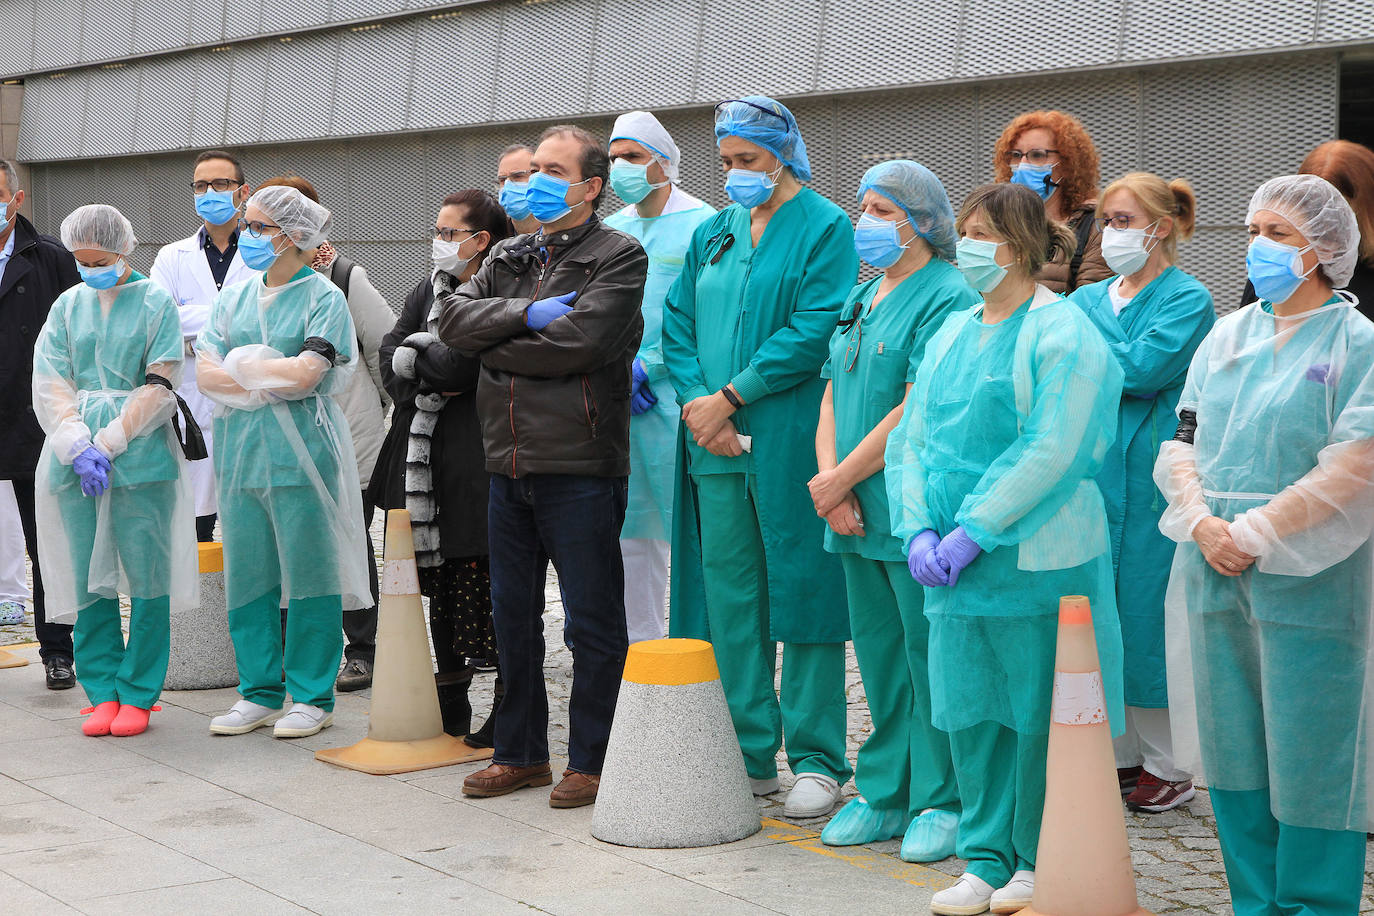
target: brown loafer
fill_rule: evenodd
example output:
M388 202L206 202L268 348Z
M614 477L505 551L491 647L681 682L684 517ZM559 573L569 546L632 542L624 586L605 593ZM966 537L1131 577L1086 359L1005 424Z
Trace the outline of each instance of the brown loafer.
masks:
M573 808L593 804L596 800L599 787L600 776L571 771L565 771L562 781L551 791L549 803L552 808Z
M501 764L493 764L465 778L462 789L464 796L483 797L493 797L505 795L521 788L543 786L549 785L552 781L551 771L548 763L525 767L520 767Z

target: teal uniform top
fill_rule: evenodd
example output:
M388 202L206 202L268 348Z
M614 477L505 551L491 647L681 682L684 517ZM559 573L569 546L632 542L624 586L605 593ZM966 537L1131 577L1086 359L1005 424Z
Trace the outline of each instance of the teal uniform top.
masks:
M672 610L672 635L706 636L704 597L700 583L700 525L688 476L731 473L749 474L757 490L757 509L767 564L771 639L810 644L848 640L848 614L840 565L822 548L824 522L816 516L806 485L816 472L814 435L824 383L818 374L844 302L858 275L851 222L839 207L805 187L773 214L757 246L752 245L749 210L733 204L695 230L682 272L664 304L663 359L681 405L732 383L747 405L731 418L740 434L752 437L752 450L736 457L713 456L681 433L674 516Z
M903 403L907 383L914 382L928 341L950 313L975 306L980 300L953 265L935 257L889 292L876 309L870 307L883 277L876 277L853 288L842 314L842 324L831 337L829 358L821 370L822 377L831 380L837 460L843 461L892 409ZM879 561L906 562L903 542L892 535L885 478L881 470L854 486L864 525L864 536L840 535L825 525L825 549L833 553L852 553Z
M649 218L640 217L632 204L605 219L606 225L625 232L638 240L650 259L641 310L644 321L644 331L637 357L644 365L648 382L658 400L653 407L631 418L629 495L621 538L668 540L672 529L673 481L680 410L662 357L663 302L682 269L688 247L696 227L716 214L713 207L674 188L661 216Z
M1175 410L1193 354L1215 322L1211 293L1195 278L1172 265L1140 290L1117 316L1108 290L1118 277L1081 287L1069 296L1097 327L1124 373L1116 437L1097 477L1105 502L1116 577L1116 589L1125 653L1125 703L1150 709L1168 706L1164 620L1164 603L1168 577L1161 573L1171 564L1175 545L1159 531L1158 523L1166 504L1153 481L1153 468L1161 443L1173 438L1176 425Z

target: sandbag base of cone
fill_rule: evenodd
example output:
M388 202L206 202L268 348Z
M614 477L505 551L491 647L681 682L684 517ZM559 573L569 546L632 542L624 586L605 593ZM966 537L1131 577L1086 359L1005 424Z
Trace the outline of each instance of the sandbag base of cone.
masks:
M28 660L0 648L0 669L21 667L29 664Z
M1014 916L1056 916L1056 914L1043 913L1032 906L1018 911ZM1154 916L1154 914L1142 908L1138 908L1128 913L1119 914L1119 916Z
M433 738L408 741L380 741L366 737L352 746L318 750L314 756L320 761L374 775L391 775L488 759L493 755L493 748L471 748L460 739L445 734Z

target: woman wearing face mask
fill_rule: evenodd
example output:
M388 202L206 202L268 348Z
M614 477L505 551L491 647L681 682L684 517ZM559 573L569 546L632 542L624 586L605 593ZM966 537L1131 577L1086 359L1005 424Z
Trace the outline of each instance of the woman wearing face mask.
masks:
M275 722L274 736L284 738L309 736L332 724L333 687L342 651L341 611L371 606L356 460L346 419L332 395L346 388L356 359L356 332L341 291L309 266L331 227L331 212L288 186L260 189L248 200L240 230L240 255L262 275L222 291L195 346L200 389L217 403L215 466L224 540L226 593L242 698L228 713L211 720L213 734L239 735ZM283 717L282 669L295 705ZM284 655L279 607L289 607Z
M1131 810L1161 813L1191 799L1195 793L1190 774L1175 764L1170 737L1164 639L1165 570L1174 548L1157 527L1164 505L1153 482L1153 466L1161 444L1173 436L1173 416L1191 357L1214 323L1213 300L1204 285L1174 265L1178 240L1191 236L1196 206L1192 188L1182 179L1168 183L1152 173L1130 173L1108 186L1099 206L1103 254L1117 276L1079 289L1068 298L1079 305L1101 332L1125 374L1115 440L1097 479L1107 504L1116 576L1116 593L1125 650L1126 731L1115 745L1120 788Z
M468 695L476 661L496 664L488 568L487 503L489 484L475 399L480 360L451 350L436 338L435 295L449 293L476 274L492 246L513 234L507 215L488 192L467 189L449 195L442 201L432 234L432 272L409 293L399 319L380 347L383 377L397 408L368 494L379 507L410 510L421 593L429 597L429 624L438 669L436 677L444 730L475 747L491 747L502 684L498 674L493 712L477 732L470 734L472 710Z
M1043 803L1059 597L1084 594L1090 600L1107 706L1112 724L1122 721L1121 651L1105 512L1095 476L1113 437L1123 375L1099 333L1081 311L1034 281L1048 250L1071 247L1072 235L1046 218L1042 202L1024 186L995 183L973 190L956 220L958 269L983 298L982 306L950 315L928 344L901 422L888 439L885 464L894 535L904 540L910 573L925 587L925 614L930 622L929 657L933 723L949 736L962 807L956 852L969 863L956 885L933 896L932 912L942 914L1011 913L1030 905Z
M1035 279L1054 292L1065 294L1083 285L1107 278L1113 274L1101 255L1101 236L1094 221L1100 160L1092 140L1079 120L1064 112L1051 110L1025 113L1013 119L1000 136L994 148L994 181L1025 185L1042 198L1048 219L1066 224L1075 238L1074 244L1057 253L1037 270Z
M958 799L947 735L931 725L927 649L929 625L923 613L923 589L909 574L901 540L892 536L882 457L889 433L897 425L928 340L949 314L974 306L979 299L952 264L955 254L954 214L942 184L927 168L908 160L894 160L871 167L858 188L862 210L853 241L861 258L884 273L853 288L821 374L828 379L815 442L819 472L808 485L817 515L826 519L825 550L838 554L844 567L851 629L874 729L859 751L855 780L862 795L850 801L825 827L820 838L829 845L859 845L904 835L900 857L911 862L937 861L954 854Z
M62 243L73 253L84 282L65 291L52 306L34 350L33 407L47 437L36 480L38 526L49 620L74 623L76 674L94 709L82 727L84 734L128 736L144 732L165 680L169 653L169 613L199 606L194 520L187 471L171 421L179 409L173 390L182 372L182 337L176 306L167 293L127 266L136 244L131 224L113 207L89 204L74 211L61 224ZM118 591L122 587L130 594L131 614L127 648L122 634ZM192 424L188 407L178 420Z
M1368 780L1371 697L1371 608L1374 597L1374 326L1353 308L1353 296L1332 291L1351 279L1360 239L1356 217L1338 190L1316 175L1274 177L1259 188L1249 203L1247 273L1261 299L1219 320L1196 351L1178 405L1178 434L1161 448L1154 476L1169 503L1159 527L1178 543L1168 595L1169 689L1176 753L1181 763L1201 765L1212 801L1235 913L1242 916L1276 913L1351 914L1360 908L1367 830L1374 829Z
M715 132L732 204L695 230L682 271L664 303L664 363L684 411L674 518L671 631L675 635L710 637L721 665L722 682L756 795L778 790L775 756L785 734L790 767L798 777L787 799L788 816L819 816L830 813L850 772L845 756L844 646L849 630L840 565L822 549L823 527L807 497L806 484L817 474L811 433L797 418L817 416L824 385L818 375L841 308L858 272L851 225L841 209L800 184L812 176L803 141L792 113L771 98L752 96L717 106ZM777 641L785 643L781 703L773 687Z

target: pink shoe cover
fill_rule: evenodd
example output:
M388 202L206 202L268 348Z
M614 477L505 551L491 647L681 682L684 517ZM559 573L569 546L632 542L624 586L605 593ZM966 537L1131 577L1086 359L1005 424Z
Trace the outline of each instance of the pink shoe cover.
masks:
M90 717L82 725L83 734L87 736L104 736L111 733L111 725L120 709L120 704L116 701L108 701L81 711L85 713L90 713Z
M139 734L147 730L151 711L160 709L160 706L155 706L150 709L143 709L128 705L120 705L118 713L110 727L109 731L112 736L125 737Z

